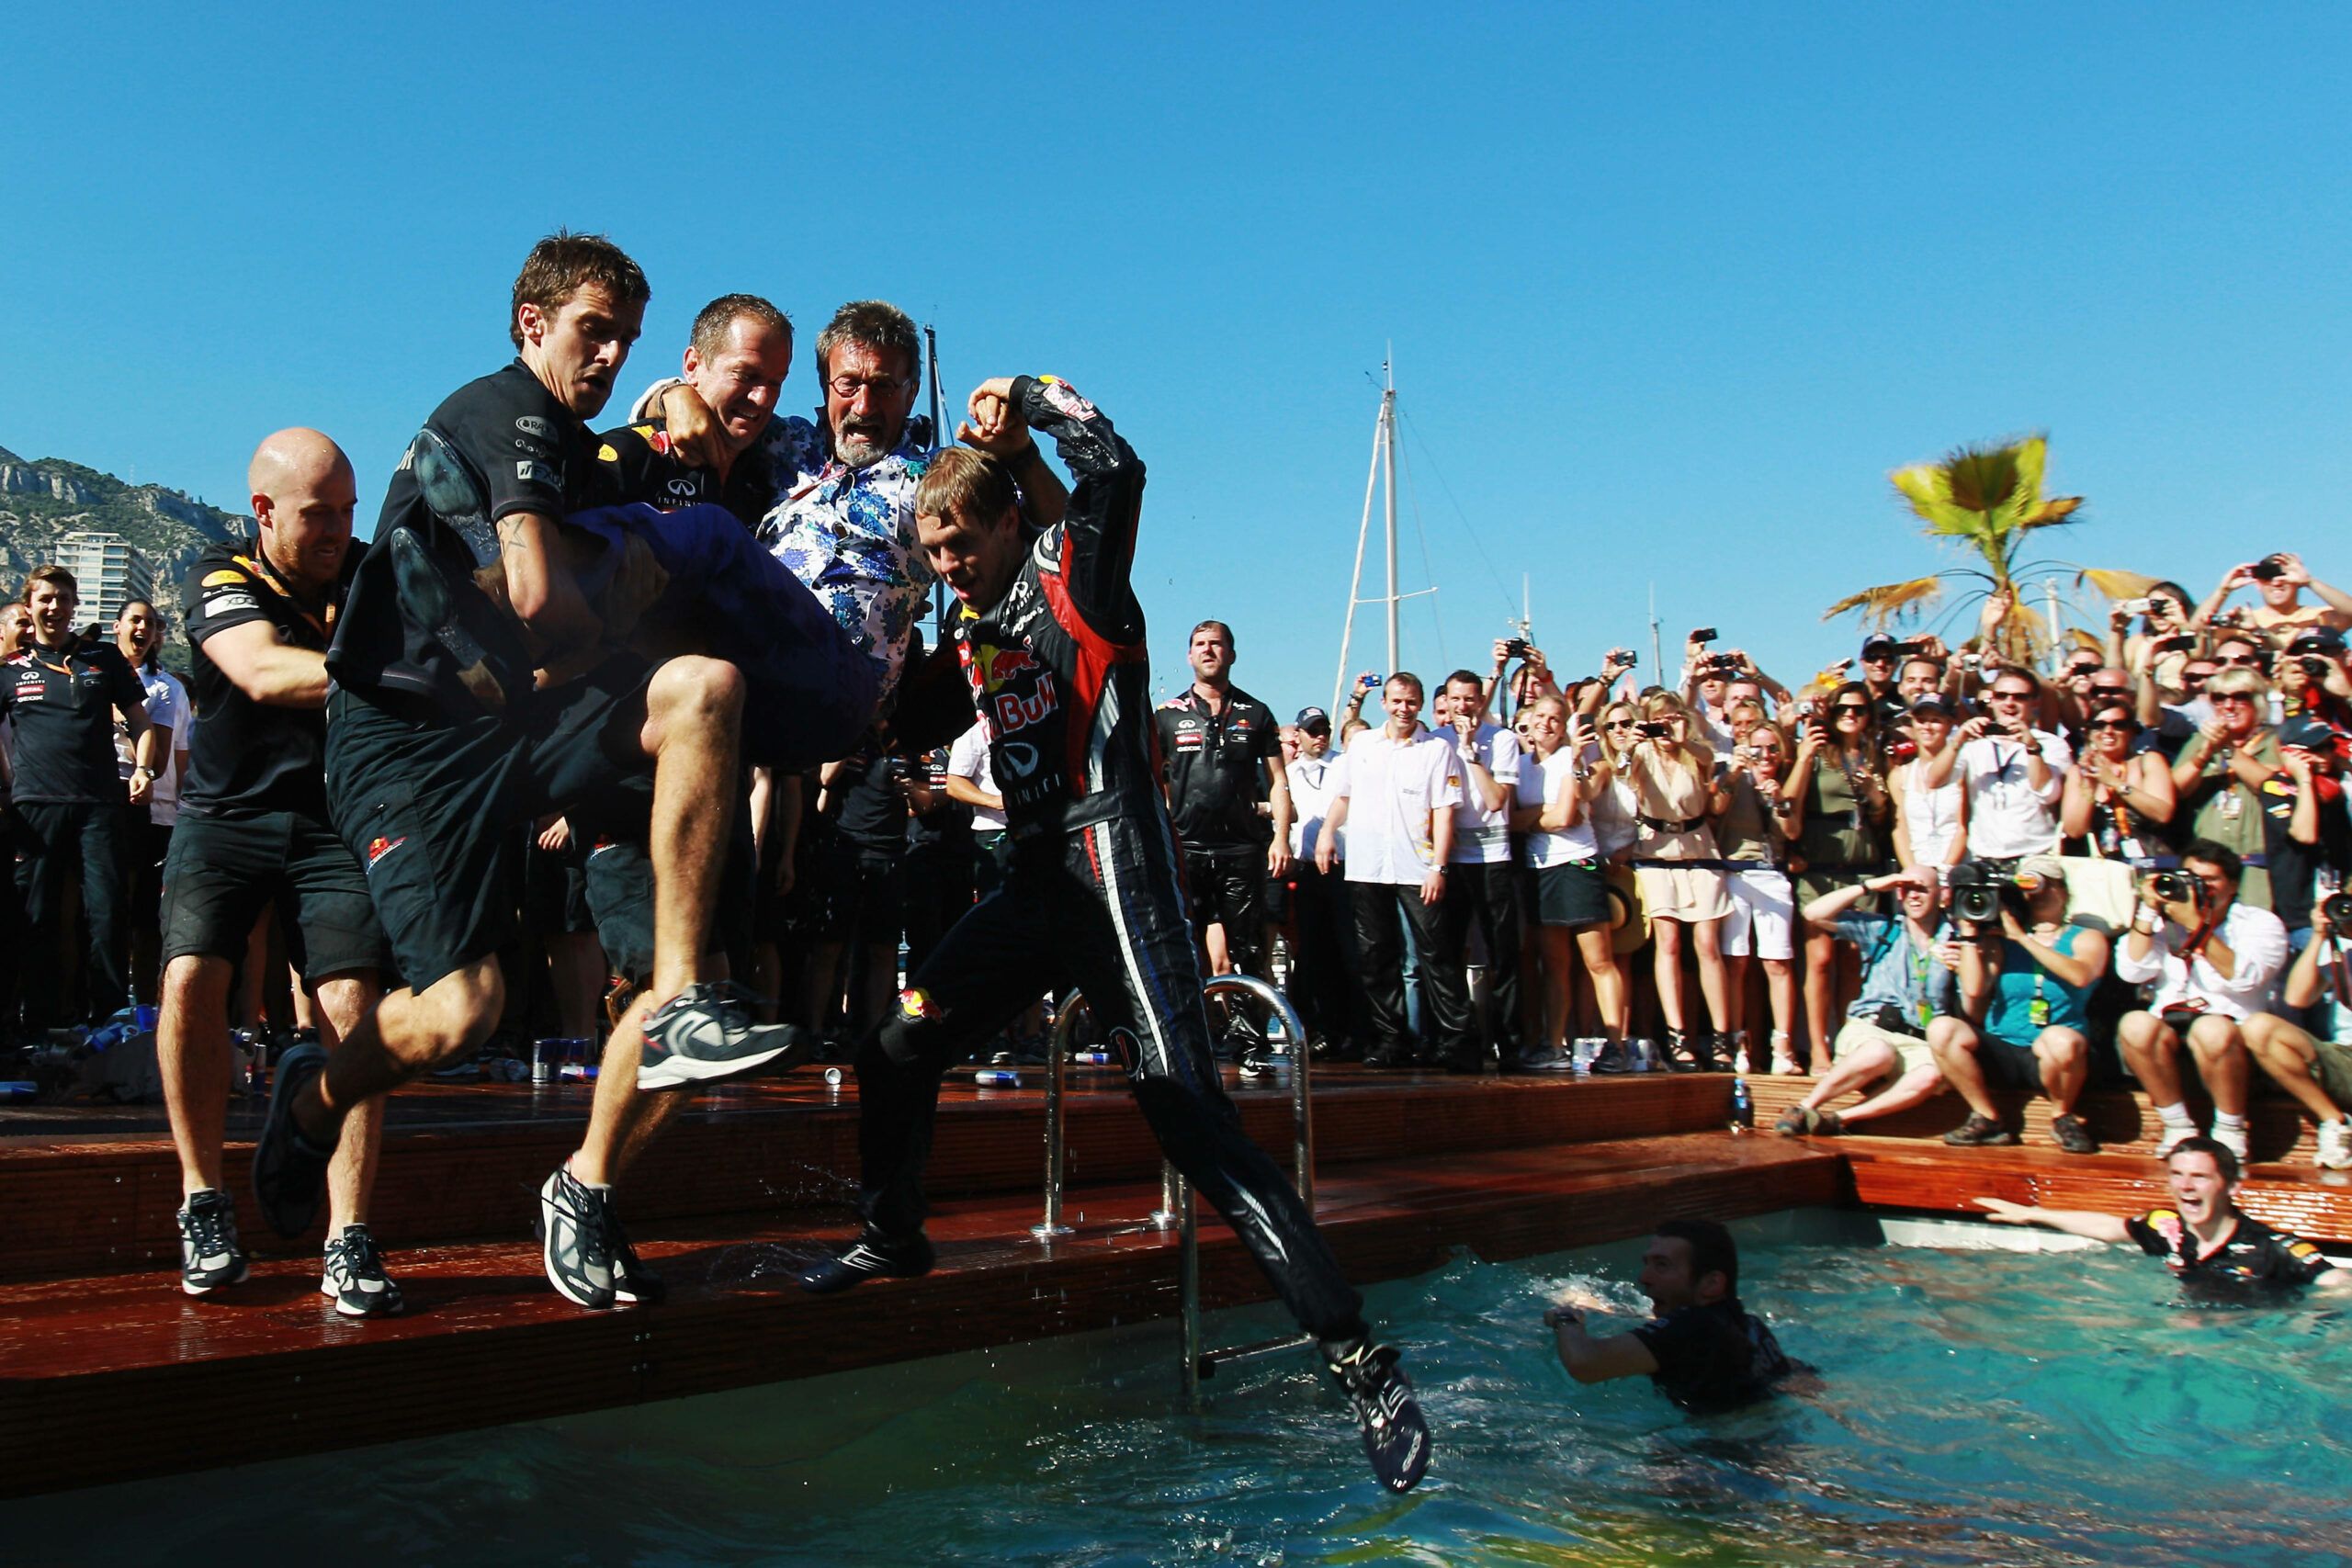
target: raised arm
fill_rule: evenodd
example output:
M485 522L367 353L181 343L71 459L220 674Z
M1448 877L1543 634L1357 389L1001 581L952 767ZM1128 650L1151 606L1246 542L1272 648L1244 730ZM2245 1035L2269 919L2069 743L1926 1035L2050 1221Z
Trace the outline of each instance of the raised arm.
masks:
M1022 376L1006 382L986 382L974 398L991 392L1006 397L1032 427L1053 437L1059 457L1075 479L1058 531L1062 570L1075 605L1093 628L1114 641L1131 642L1141 636L1144 617L1132 588L1131 573L1146 474L1144 464L1100 411L1057 378Z

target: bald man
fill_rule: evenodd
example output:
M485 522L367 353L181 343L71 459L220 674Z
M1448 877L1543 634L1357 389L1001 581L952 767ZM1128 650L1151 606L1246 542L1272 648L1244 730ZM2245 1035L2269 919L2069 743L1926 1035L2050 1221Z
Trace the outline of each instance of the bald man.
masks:
M256 537L210 547L198 559L182 592L197 711L178 825L166 860L159 1055L186 1198L179 1213L185 1292L199 1298L248 1274L232 1203L221 1188L221 1145L232 1060L226 1021L231 978L258 918L275 904L291 961L312 997L322 1039L331 1046L375 1004L389 956L360 865L329 822L323 770L326 649L359 555L351 538L356 495L353 467L334 442L316 430L281 430L260 444L248 472ZM327 1179L330 1210L322 1291L345 1316L397 1313L401 1300L365 1225L382 1122L380 1099L364 1101L345 1122Z

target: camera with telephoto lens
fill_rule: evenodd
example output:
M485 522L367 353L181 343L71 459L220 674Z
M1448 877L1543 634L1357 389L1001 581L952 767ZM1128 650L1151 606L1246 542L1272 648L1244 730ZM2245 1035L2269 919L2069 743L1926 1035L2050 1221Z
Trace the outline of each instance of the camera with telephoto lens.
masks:
M2012 880L2007 874L1976 861L1964 861L1951 867L1947 879L1951 905L1954 917L1961 921L1980 925L1997 923L2004 897L2010 889Z
M2352 893L2339 891L2327 895L2322 901L2322 910L2332 930L2340 935L2352 937Z
M2148 889L2165 903L2190 902L2201 908L2204 901L2204 886L2201 881L2180 871L2165 869L2150 873L2146 882Z

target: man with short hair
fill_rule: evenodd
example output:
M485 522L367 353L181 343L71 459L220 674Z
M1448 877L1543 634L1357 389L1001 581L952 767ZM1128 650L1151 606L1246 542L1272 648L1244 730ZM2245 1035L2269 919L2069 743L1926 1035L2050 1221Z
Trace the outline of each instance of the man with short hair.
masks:
M1185 882L1194 935L1204 945L1209 974L1243 973L1264 977L1265 879L1286 870L1293 808L1275 718L1268 705L1232 683L1230 672L1237 650L1231 629L1222 621L1204 620L1190 634L1187 657L1194 679L1187 689L1159 705L1154 716L1167 803L1185 859ZM1243 1045L1243 1070L1255 1072L1264 1066L1261 1043L1251 1039Z
M1367 1454L1385 1485L1401 1492L1417 1483L1428 1462L1428 1433L1393 1349L1373 1345L1361 1306L1295 1190L1244 1132L1210 1055L1208 1021L1182 902L1176 850L1153 756L1146 626L1130 578L1144 480L1142 463L1098 410L1060 380L1025 377L985 382L973 398L1006 404L1052 436L1075 481L1063 522L1035 538L1023 529L1009 466L977 450L944 453L920 482L915 503L926 556L960 601L953 640L989 734L1015 849L1007 880L951 931L858 1055L863 1235L800 1276L805 1289L831 1294L882 1275L920 1276L932 1267L922 1185L943 1072L1046 986L1075 982L1127 1070L1136 1100L1167 1156L1231 1225L1298 1323L1319 1340L1327 1364L1354 1404Z
M2241 872L2237 855L2224 846L2199 840L2187 849L2180 872L2143 876L2131 924L2115 953L2114 973L2126 983L2156 987L2148 1009L2126 1013L2117 1025L2117 1042L2123 1062L2150 1095L2163 1129L2162 1149L2170 1149L2199 1132L2184 1103L2177 1057L2184 1037L2215 1109L2212 1136L2241 1160L2247 1156L2248 1058L2241 1025L2250 1015L2269 1009L2275 983L2287 963L2286 930L2275 915L2238 898Z
M1805 922L1858 949L1861 957L1861 988L1833 1043L1834 1066L1815 1063L1816 1081L1807 1094L1776 1121L1775 1131L1784 1136L1838 1136L1858 1123L1911 1109L1942 1091L1945 1080L1928 1043L1932 1028L1956 1009L1953 972L1943 961L1943 897L1934 867L1918 865L1836 889L1808 902L1801 912ZM1858 908L1863 897L1894 892L1899 913L1890 916ZM1842 1111L1826 1109L1849 1093L1864 1093L1863 1100Z
M244 1280L249 1266L222 1182L221 1149L231 1076L230 990L257 919L275 908L293 967L311 994L322 1041L332 1044L355 1027L377 998L388 953L360 865L330 824L323 765L329 638L359 558L350 538L357 492L351 465L337 445L318 431L298 428L275 433L257 446L248 474L255 537L210 547L194 563L182 594L199 716L189 735L187 787L165 869L158 1058L182 1179L182 1289L196 1297ZM381 1098L363 1100L346 1121L327 1175L330 1213L322 1290L344 1315L372 1316L399 1311L402 1301L365 1224L381 1130Z
M2110 1244L2136 1244L2147 1256L2161 1257L2184 1289L2226 1300L2238 1299L2249 1289L2278 1289L2317 1284L2335 1292L2352 1284L2352 1272L2337 1267L2309 1241L2251 1218L2236 1204L2243 1184L2241 1154L2218 1139L2192 1135L2169 1147L2165 1157L2174 1204L2126 1219L2090 1211L2052 1209L1987 1197L1975 1200L1996 1223L2041 1226Z
M1565 1055L1540 1043L1523 1055L1520 1034L1519 965L1521 931L1510 835L1510 813L1523 763L1517 734L1482 719L1483 684L1474 671L1459 669L1448 676L1440 693L1438 739L1452 750L1460 780L1442 900L1438 912L1438 942L1448 960L1463 963L1474 927L1484 946L1489 991L1487 1027L1481 1038L1475 1007L1464 1008L1459 1033L1441 1033L1436 1047L1448 1073L1477 1074L1495 1062L1506 1072L1555 1070Z
M131 854L125 806L144 808L164 761L165 735L150 726L137 673L114 643L74 631L79 586L64 569L46 564L28 574L21 596L30 618L30 634L19 652L0 668L0 714L12 719L16 878L34 954L26 964L28 1022L56 1026L72 1022L76 1010L65 953L69 891L78 886L88 936L81 976L87 1022L104 1020L129 1001L127 897ZM113 735L118 714L134 749L135 763L127 785L118 773Z
M519 357L457 391L431 414L396 475L331 647L327 763L334 823L361 863L406 988L387 994L333 1052L300 1046L282 1058L253 1168L256 1195L274 1226L290 1235L308 1228L343 1116L357 1104L477 1047L496 1025L506 995L497 955L515 933L506 892L526 825L552 811L625 809L650 787L655 949L645 1023L647 1065L706 1081L766 1066L792 1043L775 1026L759 1024L733 988L705 977L707 943L732 814L744 678L732 664L697 654L651 659L606 640L653 600L644 540L567 527L566 516L613 499L586 421L601 410L638 333L649 291L638 266L606 239L560 232L536 245L514 285L510 329Z
M1643 1255L1638 1286L1652 1303L1652 1320L1624 1334L1596 1339L1586 1326L1587 1307L1569 1303L1552 1307L1544 1315L1562 1363L1580 1384L1645 1374L1673 1403L1692 1413L1716 1413L1767 1399L1781 1382L1801 1369L1783 1354L1770 1326L1742 1307L1737 1293L1738 1268L1736 1243L1723 1224L1706 1220L1671 1220L1657 1227Z
M1405 921L1410 921L1435 1035L1442 1040L1467 1037L1468 1005L1458 948L1450 952L1442 939L1438 912L1443 901L1463 775L1452 743L1419 726L1424 691L1418 676L1399 671L1382 688L1387 720L1380 729L1360 732L1349 746L1317 847L1317 864L1328 874L1337 863L1340 831L1348 833L1346 866L1372 1039L1363 1064L1370 1068L1402 1069L1415 1066L1421 1051L1407 1018L1402 973Z
M1964 781L1968 806L1967 852L1969 859L2011 870L2024 856L2056 852L2060 840L2059 809L2072 751L2061 736L2033 728L2032 720L2041 693L2032 675L2022 670L2004 665L1994 677L1986 694L1988 715L1970 719L1959 728L1963 743L1928 759L1920 787L1939 790L1958 772Z
M132 993L138 1000L152 1004L158 1000L158 942L163 867L177 815L181 788L188 760L187 734L191 717L186 691L177 677L163 667L159 657L166 622L152 601L135 597L122 604L113 629L117 647L141 682L150 726L160 733L159 751L168 760L154 780L145 807L127 807L130 873L129 891L130 972ZM125 726L118 721L115 737L119 773L127 786L137 767L137 750Z

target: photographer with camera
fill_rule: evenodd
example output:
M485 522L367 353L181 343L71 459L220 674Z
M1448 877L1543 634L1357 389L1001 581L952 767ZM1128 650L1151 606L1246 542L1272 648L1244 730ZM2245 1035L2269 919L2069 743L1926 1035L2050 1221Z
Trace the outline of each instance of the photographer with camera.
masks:
M1659 691L1643 700L1637 737L1624 771L1636 801L1635 875L1652 924L1656 988L1668 1032L1667 1062L1676 1071L1716 1071L1726 1014L1726 980L1720 943L1722 923L1732 910L1709 816L1713 801L1712 751L1690 736L1690 718L1679 697ZM1702 1033L1687 1029L1682 977L1683 932L1687 926L1695 952L1710 1029Z
M1510 716L1515 729L1517 716L1543 696L1564 694L1544 652L1522 637L1514 637L1493 641L1493 671L1484 682L1481 716ZM1506 671L1511 660L1521 660L1518 670ZM1507 700L1507 706L1498 712L1498 702Z
M2241 1025L2245 1045L2254 1061L2314 1118L2316 1135L2315 1163L2324 1169L2352 1169L2352 1010L2345 941L2352 935L2352 895L2337 891L2324 897L2312 914L2311 939L2289 967L2282 985L2279 1010L2254 1012ZM2315 1026L2298 1022L2291 1015L2316 1016Z
M2267 724L2267 686L2258 671L2231 656L2206 687L2213 716L2184 748L2171 768L2178 802L2177 816L2188 836L2229 847L2245 869L2242 898L2267 910L2272 904L2268 867L2268 787L2283 769L2277 736Z
M1714 653L1710 647L1719 635L1713 626L1694 629L1686 644L1681 695L1693 718L1693 730L1719 757L1727 754L1739 741L1730 719L1731 709L1744 701L1754 702L1761 713L1766 694L1781 706L1790 701L1787 689L1762 671L1743 649Z
M2045 1094L2052 1103L2052 1138L2072 1155L2097 1153L2098 1145L2073 1111L2089 1074L2086 1001L2106 972L2110 945L2103 933L2066 921L2068 896L2064 866L2055 855L2028 856L2012 874L1966 863L1953 869L1950 895L1959 935L1960 1011L1935 1020L1928 1029L1928 1043L1944 1077L1967 1102L1971 1114L1943 1140L1955 1147L2015 1144L2018 1134L2001 1121L1990 1086Z
M2117 601L2110 609L2104 654L2105 664L2124 669L2137 680L2148 680L2167 697L2176 701L2185 689L2180 675L2181 667L2193 654L2199 640L2189 624L2192 601L2185 590L2169 581L2152 582L2143 597ZM2131 625L2136 616L2141 629L2133 631Z
M1943 896L1934 871L1923 865L1843 886L1809 901L1802 911L1808 927L1855 945L1862 954L1862 988L1838 1033L1835 1066L1820 1052L1813 1063L1818 1079L1805 1097L1776 1121L1775 1131L1784 1136L1838 1136L1853 1124L1913 1108L1940 1091L1943 1078L1927 1042L1930 1024L1958 1005L1954 981L1959 956L1943 936ZM1858 908L1866 895L1894 893L1898 913L1891 917ZM1823 1109L1849 1093L1865 1093L1865 1100L1841 1112Z
M1966 788L1958 776L1949 776L1941 785L1929 786L1924 777L1940 760L1948 768L1955 761L1960 742L1955 737L1954 712L1950 699L1931 690L1915 698L1908 711L1910 756L1903 760L1898 746L1892 754L1888 781L1894 806L1893 843L1899 865L1923 865L1939 868L1959 863L1965 847L1967 814Z
M1837 686L1826 702L1810 694L1799 706L1797 753L1782 786L1782 797L1801 807L1800 830L1796 849L1797 895L1809 903L1883 870L1887 858L1883 833L1893 816L1893 798L1881 776L1881 748L1874 704L1862 682L1849 682ZM1816 1072L1829 1058L1829 1020L1837 1015L1838 962L1836 936L1807 919L1804 931L1804 998L1811 1061Z
M2037 682L2025 671L2003 664L1993 677L1986 696L1989 716L1972 718L1960 727L1962 744L1950 759L1940 756L1919 775L1928 787L1940 786L1957 773L1965 785L1968 809L1966 858L2011 869L2025 856L2055 852L2060 839L2058 811L2072 752L2062 736L2034 728L2032 720L2042 694Z
M1790 761L1789 744L1775 728L1760 722L1740 729L1729 767L1719 771L1714 792L1714 834L1725 863L1732 913L1722 934L1726 973L1727 1026L1732 1038L1734 1071L1749 1071L1748 1034L1744 1023L1747 968L1752 955L1763 964L1771 1017L1770 1060L1773 1074L1793 1074L1797 1069L1790 1043L1794 1010L1793 892L1787 872L1790 839L1802 826L1800 806L1786 798L1781 788ZM1753 705L1742 704L1734 712L1754 711Z
M1531 758L1521 771L1511 822L1522 837L1525 874L1533 882L1532 907L1542 976L1539 1045L1529 1045L1505 1071L1550 1072L1573 1065L1566 1044L1574 1004L1571 946L1589 975L1608 1048L1622 1057L1629 1008L1625 976L1616 961L1610 924L1611 908L1590 806L1607 788L1613 771L1608 761L1586 760L1595 739L1590 720L1580 716L1569 725L1562 699L1547 694L1526 709Z
M1879 726L1891 727L1902 721L1907 706L1898 692L1897 671L1904 660L1921 650L1921 644L1902 642L1882 632L1866 637L1859 657L1860 679L1876 710Z
M2299 633L2325 626L2341 632L2352 626L2352 598L2312 578L2298 554L2279 552L2232 568L2197 613L2195 625L2201 627L2217 626L2225 603L2238 589L2250 585L2257 591L2259 602L2244 611L2244 625L2272 647L2283 648ZM2321 604L2301 604L2301 591L2308 586Z
M2144 864L2170 850L2166 830L2177 805L2171 771L2155 750L2133 751L2143 729L2129 702L2119 696L2098 705L2088 717L2082 749L2066 773L2061 812L2062 854Z
M1514 1066L1522 1060L1518 1038L1521 929L1510 837L1510 807L1521 773L1522 760L1518 735L1480 718L1486 693L1475 672L1457 669L1442 683L1437 705L1438 733L1453 750L1459 779L1454 828L1437 931L1449 960L1462 964L1474 926L1485 945L1489 1004L1483 1038L1476 1007L1468 1010L1464 1032L1438 1041L1444 1067L1453 1074L1476 1074L1494 1061Z
M2331 627L2297 633L2275 665L2282 719L2306 715L2322 720L2339 735L2352 735L2352 680L2347 680L2344 665L2346 650L2344 635Z
M2275 914L2240 900L2240 858L2225 845L2199 840L2188 848L2180 871L2155 871L2143 879L2132 924L2115 953L2115 973L2129 984L2156 986L2149 1008L2126 1014L2118 1025L2118 1044L2125 1064L2147 1091L2163 1125L2165 1150L2199 1132L2185 1105L2177 1057L2184 1036L2215 1108L2212 1136L2242 1159L2245 1156L2248 1062L2241 1024L2249 1015L2270 1008L2273 986L2288 960L2288 934Z

